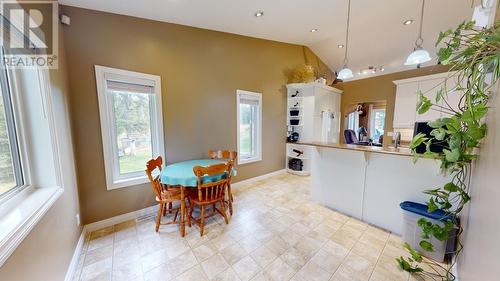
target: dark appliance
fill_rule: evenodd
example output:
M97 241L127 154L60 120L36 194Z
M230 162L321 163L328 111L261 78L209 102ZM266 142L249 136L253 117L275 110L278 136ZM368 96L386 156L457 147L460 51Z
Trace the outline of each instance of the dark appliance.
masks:
M291 132L287 138L287 141L290 142L297 142L299 139L299 133L297 132L292 132L292 134Z
M290 116L298 116L300 111L297 109L290 109Z
M303 161L300 159L295 158L291 158L288 163L289 170L290 169L296 171L302 171L303 167Z
M433 128L428 125L427 122L415 122L414 131L414 136L415 136L420 133L424 134L428 137L432 139L430 147L430 151L433 152L438 153L442 153L444 149L448 148L446 141L438 141L434 139L433 138L430 134L433 129ZM417 147L416 147L415 151L420 154L422 154L426 152L426 144L422 144Z

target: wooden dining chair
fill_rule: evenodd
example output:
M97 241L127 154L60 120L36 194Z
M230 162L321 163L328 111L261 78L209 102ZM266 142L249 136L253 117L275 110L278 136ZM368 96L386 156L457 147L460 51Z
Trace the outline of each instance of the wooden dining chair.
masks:
M188 220L188 225L191 226L191 219L200 227L200 236L203 236L205 221L205 211L207 205L211 205L214 209L214 214L216 212L223 216L227 225L229 223L224 202L225 198L225 192L232 166L230 162L226 164L218 164L205 167L197 166L192 169L197 178L197 192L193 192L188 196L190 196ZM213 176L220 175L224 175L221 179L214 182L203 182L203 176ZM194 218L192 215L194 208L197 204L201 209L201 213L200 218ZM216 208L218 202L220 209Z
M161 156L159 156L155 159L152 159L147 162L145 171L151 183L154 192L156 196L155 199L158 203L159 207L156 220L156 227L155 229L157 233L161 224L165 225L170 224L177 224L177 218L180 208L180 207L173 208L173 203L181 200L180 191L179 189L169 189L164 185L160 183L160 175L162 168L163 161ZM174 217L172 221L165 223L161 223L161 217L166 215L167 210L168 208L169 212L175 211ZM153 173L157 173L157 175L153 175Z
M208 152L208 156L212 159L228 159L234 162L235 161L237 156L237 152L236 151L218 150L217 151L213 150L209 150Z
M235 151L219 150L215 151L213 150L209 150L208 153L209 158L214 159L226 159L230 161L232 166L233 167L234 167L236 162L237 156L237 152ZM227 202L228 204L229 210L231 217L233 214L233 208L232 204L234 200L233 201L233 197L231 187L231 174L228 175L227 194L228 198Z

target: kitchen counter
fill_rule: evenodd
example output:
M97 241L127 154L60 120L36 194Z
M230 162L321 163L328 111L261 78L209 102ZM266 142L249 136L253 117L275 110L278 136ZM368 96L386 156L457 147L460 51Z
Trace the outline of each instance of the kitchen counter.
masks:
M364 145L342 144L337 143L315 142L298 142L295 144L304 145L308 145L318 147L333 148L351 150L377 153L390 154L404 156L412 156L411 152L409 148L402 148L386 147L368 146Z
M414 164L410 149L404 148L397 149L391 148L316 142L300 142L296 144L311 147L310 157L311 173L311 196L314 201L377 226L391 231L398 234L402 233L404 223L402 211L398 205L404 201L414 201L424 203L429 197L421 192L427 189L436 188L449 181L449 176L443 176L440 172L440 162L435 159L421 158Z

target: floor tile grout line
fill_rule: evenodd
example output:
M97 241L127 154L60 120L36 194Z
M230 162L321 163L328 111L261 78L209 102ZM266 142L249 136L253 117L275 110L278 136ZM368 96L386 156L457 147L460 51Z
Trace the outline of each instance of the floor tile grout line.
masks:
M387 239L384 244L384 246L377 257L377 259L375 263L374 267L368 279L369 280L370 280L377 266L381 256L384 250L387 245L387 243L388 239Z
M355 242L354 242L352 247L349 250L349 251L345 257L343 258L341 263L332 276L333 277L338 270L344 263L344 262L349 255L352 251L355 246L360 240L362 236L366 230L366 228L356 240L355 238ZM354 217L349 217L348 221L347 219L343 226L345 226L349 220L353 218ZM351 267L350 266L346 264L345 266Z
M292 205L272 206L272 204L266 205L265 211L255 213L249 212L250 216L254 216L258 217L266 214L267 212L274 211L273 215L268 217L271 219L261 227L267 228L266 224L278 221L278 223L283 216L298 215L301 213L305 216L315 213L321 215L321 219L304 225L308 231L297 233L301 237L308 237L317 241L323 240L321 244L312 252L304 265L294 272L291 278L297 275L304 266L311 262L315 255L324 248L328 241L337 242L331 239L334 234L338 232L347 225L352 226L357 229L356 223L365 226L356 239L352 239L352 243L346 255L341 259L338 267L330 275L330 280L343 264L347 256L354 252L354 248L369 229L367 224L356 219L342 214L342 218L327 211L327 209L321 209L314 210L315 204L310 199L303 196L297 199L287 198L283 199L283 194L276 190L276 185L281 185L285 182L291 179L286 179L277 183L266 183L261 186L257 185L246 190L246 193L242 192L241 194L247 194L243 200L238 202L244 202L249 204L241 204L241 210L247 208L251 209L255 207L251 202L256 200L260 200L265 193L266 188L270 188L270 198L278 204L288 201L291 204L298 204L306 207L302 210ZM264 273L266 268L275 261L283 256L283 253L279 255L274 254L272 260L268 262L264 267L259 265L251 254L263 246L267 249L262 240L258 240L258 246L250 251L245 253L245 256L249 256L257 265L259 269L251 278L255 278L255 275L260 272ZM331 234L326 236L320 233L318 237L312 236L322 232L319 229L326 221L330 219L339 223ZM282 235L290 226L304 220L295 220L288 223L283 224L277 228L273 228L272 235L283 239ZM370 273L369 279L372 276L375 268L379 263L380 258L384 250L388 244L388 239L386 239L383 248L378 254L374 267ZM256 232L250 231L243 239L239 236L236 237L229 234L234 241L241 246L241 241ZM197 265L200 265L204 274L207 275L201 266L202 262L195 256L196 264L176 276L176 278L181 275L190 270ZM185 238L188 248L192 251L195 249L196 243L188 243ZM218 229L223 223L214 219L214 229ZM216 230L224 235L230 233L231 229ZM244 225L245 219L240 218L236 220L235 224ZM116 246L116 240L113 236L113 253ZM112 271L116 268L113 254ZM289 249L296 246L297 242L293 245L290 244L286 246ZM296 184L299 185L306 185L309 183L305 181ZM335 210L328 210L340 215L341 213ZM224 249L217 249L216 250L217 254ZM229 267L234 271L233 265L229 264ZM392 233L382 230L390 235ZM295 187L290 190L297 190ZM317 233L311 235L313 231ZM351 225L351 221L355 224ZM216 237L211 237L211 240ZM332 226L330 224L325 226Z

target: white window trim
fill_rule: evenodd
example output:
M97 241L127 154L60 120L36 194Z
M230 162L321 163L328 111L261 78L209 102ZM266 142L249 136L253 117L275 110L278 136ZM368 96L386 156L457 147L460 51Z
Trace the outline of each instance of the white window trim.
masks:
M369 137L372 138L373 138L376 131L375 128L375 116L376 112L381 111L383 111L385 115L387 109L383 108L373 108L373 105L370 105L371 108L370 109L369 128ZM384 135L385 133L385 125L384 127Z
M10 88L16 124L17 133L23 171L24 185L18 188L0 200L0 268L62 194L64 190L62 186L62 177L63 169L61 165L59 144L57 131L51 97L51 88L49 82L49 74L47 69L38 69L38 77L42 101L42 105L49 128L52 147L55 155L53 156L56 180L55 178L56 185L51 187L42 187L34 186L31 182L30 171L35 168L28 165L30 156L28 152L31 146L27 137L24 118L22 113L24 112L22 99L19 95L26 95L26 93L21 93L18 84L20 83L17 78L16 71L10 71Z
M238 165L246 164L261 161L262 159L262 113L263 109L262 100L262 94L260 93L253 92L242 90L236 90L236 104L237 112L236 116L237 122L237 141L238 161ZM256 138L257 142L256 149L256 156L251 158L242 158L240 151L240 96L245 96L258 101L259 106L259 110L257 123Z
M353 130L357 135L357 130L359 127L359 113L355 112L352 112L347 115L347 129ZM352 124L354 128L351 128L350 126L351 120L351 116L354 116L352 122L354 124ZM351 115L352 114L354 115Z
M52 102L50 79L48 70L39 68L36 73L40 95L40 107L43 112L43 117L39 120L47 124L49 140L53 155L49 161L53 161L54 175L53 183L46 185L33 181L31 176L38 167L29 164L34 157L32 153L42 148L33 143L33 137L29 132L29 118L25 103L31 94L20 90L18 72L22 70L9 69L9 84L20 157L23 173L24 185L8 192L0 201L0 268L16 249L64 192L62 179L64 170L61 164L61 152L59 142L59 132L55 122L56 118ZM24 41L17 33L11 40Z
M152 82L153 86L156 105L156 111L151 112L153 119L151 123L152 128L151 133L152 144L153 150L153 154L165 155L163 128L161 89L161 80L160 76L131 71L95 65L96 81L99 105L100 119L104 158L107 190L111 190L141 184L148 182L146 174L136 176L127 178L118 178L116 168L113 140L113 131L110 127L110 114L109 107L106 88L107 90L105 75L114 75L130 77L132 79L148 80ZM156 146L159 151L154 151Z

